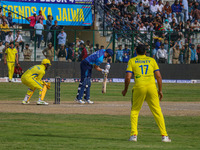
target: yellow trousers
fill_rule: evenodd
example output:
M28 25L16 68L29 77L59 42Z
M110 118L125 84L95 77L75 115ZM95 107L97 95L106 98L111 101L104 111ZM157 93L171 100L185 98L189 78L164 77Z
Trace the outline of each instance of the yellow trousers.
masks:
M159 102L159 99L157 90L156 85L150 85L152 86L147 86L139 88L134 88L133 90L132 103L131 116L130 114L131 124L131 136L134 135L138 135L137 124L138 126L138 116L144 101L145 99L148 104L156 122L160 130L161 135L163 135L167 136L167 135L164 118L163 116Z
M41 98L42 93L43 89L43 85L42 85L35 79L31 77L26 77L22 76L21 80L23 84L29 87L29 91L28 89L27 94L28 95L30 96L33 90L34 91L36 89L40 90L39 91L39 98Z
M8 76L10 80L12 80L14 72L15 64L14 62L7 62L8 72Z

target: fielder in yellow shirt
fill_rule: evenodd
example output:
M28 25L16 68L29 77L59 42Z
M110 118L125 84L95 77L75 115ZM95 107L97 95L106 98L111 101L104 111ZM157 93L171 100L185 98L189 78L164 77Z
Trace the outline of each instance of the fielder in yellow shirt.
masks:
M5 52L4 59L4 64L6 64L7 62L8 70L9 82L11 82L13 77L15 65L15 60L18 65L18 51L14 48L14 44L12 41L10 44L10 48L7 48Z
M29 102L30 97L31 97L36 89L40 90L39 91L39 100L37 102L38 105L48 105L48 103L42 100L44 99L48 86L46 89L46 87L47 83L42 81L42 79L45 74L45 69L46 71L51 64L49 59L43 59L41 65L36 65L30 68L22 75L21 80L23 84L29 87L29 88L26 95L25 96L24 101L23 99L22 104L28 104ZM50 86L49 87L50 89Z
M135 84L132 91L132 106L130 118L131 120L131 134L129 141L137 141L138 130L137 129L138 121L138 117L139 113L145 99L148 104L158 126L160 130L160 132L162 136L162 142L171 142L171 139L169 139L166 129L164 119L159 102L159 95L161 100L163 96L162 91L162 78L160 73L159 68L155 60L155 59L146 56L145 46L143 45L139 45L136 50L137 54L137 57L135 57L129 60L125 79L125 87L123 91L122 90L122 95L125 96L126 95L132 74L134 74L134 76ZM157 80L159 90L157 91L154 74Z

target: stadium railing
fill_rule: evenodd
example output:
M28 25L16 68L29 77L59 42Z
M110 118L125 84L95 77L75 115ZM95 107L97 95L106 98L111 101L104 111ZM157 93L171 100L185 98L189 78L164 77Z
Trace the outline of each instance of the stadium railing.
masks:
M115 54L112 61L114 63L116 59L116 55L119 45L122 45L122 49L124 49L126 44L130 50L130 57L134 57L135 49L139 44L143 44L139 38L138 33L139 32L129 31L125 33L121 32L106 31L111 33L111 38L106 38L100 35L100 30L63 30L67 35L66 44L65 42L65 47L68 48L70 43L75 43L73 44L77 45L78 40L80 44L82 41L86 45L89 39L91 47L85 46L88 52L88 56L89 55L94 52L98 49L103 45L104 49L109 48L113 49ZM195 44L195 50L197 47L197 45L200 45L200 32L187 32L157 31L153 31L151 32L140 32L140 34L147 34L144 36L147 36L149 41L151 41L150 44L147 42L145 42L147 51L147 55L153 57L153 49L155 48L156 42L160 40L161 42L165 44L165 48L168 54L167 63L171 64L171 60L173 55L173 47L176 43L180 45L180 48L186 45L190 46L184 49L185 50L180 50L180 60L183 59L180 63L185 63L186 56L186 52L188 51L191 44ZM35 35L34 40L30 42L30 29L9 29L11 31L13 31L13 39L15 39L15 36L18 30L20 30L20 34L22 35L24 41L24 45L28 43L33 51L31 59L33 61L41 61L44 57L42 53L42 50L47 47L48 43L52 42L54 49L54 61L58 61L56 54L58 48L58 43L57 36L61 30L43 30L42 42L39 49L37 46L37 40ZM74 47L74 51L76 56L74 61L79 61L79 58L81 51L78 47ZM21 46L19 52L20 57L19 58L20 61L23 61L23 52L21 52ZM122 36L127 36L132 37L128 40ZM99 44L99 48L96 47L96 44ZM4 30L6 29L1 29ZM31 30L34 31L36 30ZM4 43L5 45L5 40Z

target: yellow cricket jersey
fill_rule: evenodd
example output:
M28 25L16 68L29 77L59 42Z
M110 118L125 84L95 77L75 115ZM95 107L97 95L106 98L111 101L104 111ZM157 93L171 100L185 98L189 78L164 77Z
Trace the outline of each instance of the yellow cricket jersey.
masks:
M45 66L43 65L36 65L30 68L23 74L21 78L26 78L26 80L32 79L37 81L35 82L37 82L42 85L43 85L43 83L41 79L42 79L45 74Z
M130 72L134 74L134 77L135 83L134 87L141 87L152 84L155 84L155 80L154 73L155 71L159 71L159 68L154 58L148 57L145 55L138 55L138 56L133 58L129 60L126 72Z
M15 58L17 53L18 53L16 49L15 48L11 49L12 48L7 48L5 52L7 54L6 59L7 57L7 62L15 62Z

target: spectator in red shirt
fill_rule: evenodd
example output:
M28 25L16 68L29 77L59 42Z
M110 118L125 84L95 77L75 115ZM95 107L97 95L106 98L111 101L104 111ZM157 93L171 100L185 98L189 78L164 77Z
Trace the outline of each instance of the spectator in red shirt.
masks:
M22 76L23 72L22 67L21 69L19 62L15 67L14 72L14 76L12 77L16 78L20 78Z
M200 63L200 45L197 45L197 49L196 50L198 57L198 63Z
M33 16L28 17L27 20L30 20L30 26L29 26L31 30L30 31L30 40L34 40L33 36L34 38L34 27L36 23L36 11L35 13L34 11Z
M87 54L87 49L86 51L85 44L83 43L80 44L81 53L79 57L79 61L81 61L85 59L88 55Z

